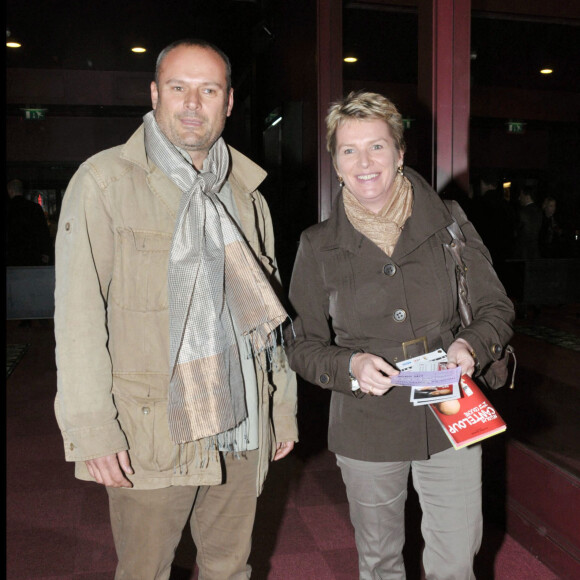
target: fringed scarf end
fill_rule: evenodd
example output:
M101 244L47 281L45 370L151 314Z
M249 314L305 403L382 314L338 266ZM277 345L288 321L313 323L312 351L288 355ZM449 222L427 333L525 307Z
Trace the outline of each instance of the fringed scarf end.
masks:
M267 323L245 334L248 356L248 358L253 357L260 361L260 354L265 353L267 362L267 371L280 368L282 360L282 354L285 342L284 335L284 327L289 323L291 331L291 336L295 337L292 319L288 316L277 325L272 327Z

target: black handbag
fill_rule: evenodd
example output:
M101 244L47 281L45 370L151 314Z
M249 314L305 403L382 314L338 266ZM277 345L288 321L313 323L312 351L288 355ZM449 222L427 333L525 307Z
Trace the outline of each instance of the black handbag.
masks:
M462 255L465 244L465 238L459 225L453 216L453 223L447 229L452 238L452 242L444 245L454 259L458 293L458 310L462 327L466 327L470 325L473 319L473 314L469 298L469 293L466 272L467 268L463 260ZM510 354L513 358L514 362L509 388L513 389L515 385L515 374L517 363L514 347L508 344L503 349L502 356L485 367L476 378L486 386L494 390L504 387L508 379L509 369L508 367Z

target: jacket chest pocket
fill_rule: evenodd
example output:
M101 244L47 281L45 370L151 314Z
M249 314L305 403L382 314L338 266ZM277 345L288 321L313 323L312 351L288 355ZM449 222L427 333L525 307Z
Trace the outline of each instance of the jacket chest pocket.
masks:
M123 309L142 312L163 310L168 308L168 287L167 276L169 255L172 239L172 234L161 232L123 228L117 230L114 274L111 286L111 298Z

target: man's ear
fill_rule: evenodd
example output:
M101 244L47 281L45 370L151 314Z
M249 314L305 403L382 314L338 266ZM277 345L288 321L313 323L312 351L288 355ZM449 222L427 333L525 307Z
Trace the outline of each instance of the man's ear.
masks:
M234 90L235 89L231 88L230 89L228 97L228 103L226 112L226 116L229 117L233 108L234 100Z
M159 97L158 89L157 85L155 81L152 81L150 87L152 106L152 107L155 111L157 104Z

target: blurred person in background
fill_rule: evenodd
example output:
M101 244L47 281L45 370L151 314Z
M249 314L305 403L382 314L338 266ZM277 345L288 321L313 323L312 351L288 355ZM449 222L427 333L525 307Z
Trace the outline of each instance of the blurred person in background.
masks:
M52 254L50 234L47 221L42 207L38 204L25 198L24 195L23 182L17 178L7 183L8 198L6 225L6 266L39 266L48 265Z

